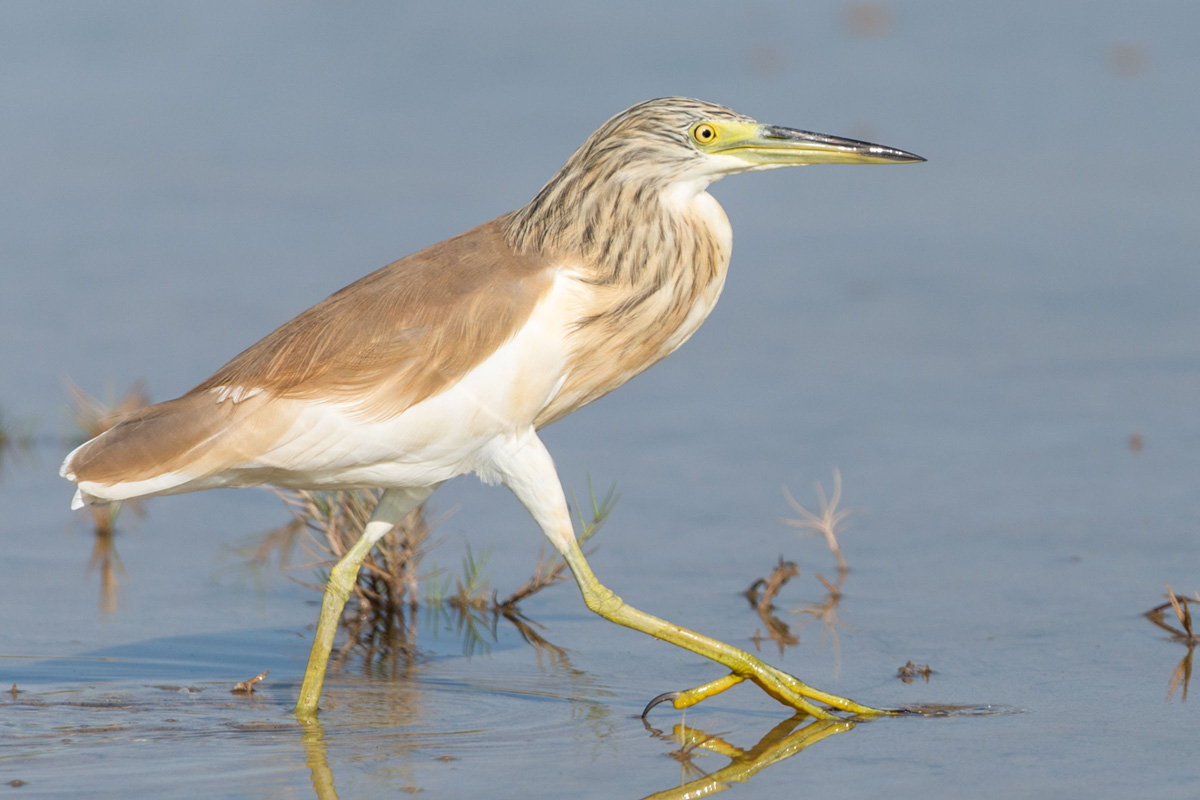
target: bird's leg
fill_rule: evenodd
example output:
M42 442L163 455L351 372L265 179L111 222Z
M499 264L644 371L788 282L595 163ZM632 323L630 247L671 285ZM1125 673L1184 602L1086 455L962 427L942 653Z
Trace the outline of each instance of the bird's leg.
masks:
M595 578L576 541L572 539L563 555L576 578L586 603L590 609L613 622L648 634L718 662L731 670L730 674L698 687L664 697L670 699L675 708L686 708L723 691L746 679L751 680L779 702L805 712L818 719L829 719L835 716L817 703L858 715L876 715L887 712L857 703L851 700L816 690L793 676L772 667L745 651L640 611L628 605Z
M530 512L571 569L588 607L606 619L671 643L717 662L729 669L730 674L696 688L663 697L672 700L676 708L685 708L747 679L751 680L780 702L820 719L834 717L824 706L860 715L875 715L888 712L859 704L853 701L813 689L794 677L770 666L745 651L632 608L599 581L592 572L575 537L568 507L551 458L541 441L531 432L515 438L493 454L492 464L501 472L504 481Z
M308 663L295 710L297 718L311 718L316 712L330 655L340 619L362 563L374 545L388 532L429 496L435 486L415 489L389 489L382 495L365 527L362 536L331 569Z

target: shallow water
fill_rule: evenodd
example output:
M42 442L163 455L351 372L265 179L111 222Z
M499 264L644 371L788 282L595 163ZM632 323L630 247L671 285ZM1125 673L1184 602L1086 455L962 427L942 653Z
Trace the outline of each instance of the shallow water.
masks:
M428 796L645 797L719 771L742 796L983 796L1194 797L1200 777L1191 749L1197 707L1171 679L1188 652L1141 616L1166 590L1200 591L1200 419L1194 409L1200 390L1200 156L1195 155L1198 8L1194 3L898 4L849 22L850 5L607 4L586 9L476 4L443 11L376 5L119 4L11 4L0 32L0 165L6 206L0 224L0 406L7 419L36 417L37 447L3 465L0 660L0 739L0 785L22 780L21 795L373 796L419 790ZM372 268L524 203L601 120L642 98L679 93L719 101L769 122L877 140L930 158L906 168L790 170L731 178L712 187L735 227L735 260L718 310L687 346L635 382L544 432L568 486L617 484L621 497L591 563L631 604L752 649L817 686L877 705L949 704L998 712L881 719L842 729L780 729L788 714L752 688L739 687L686 713L656 708L649 731L636 716L649 697L717 677L714 666L590 616L568 583L522 604L558 652L533 648L502 620L489 650L466 656L451 623L421 620L417 660L379 665L350 660L328 680L320 726L301 729L291 716L319 596L274 571L249 575L231 550L288 517L268 492L216 492L150 501L145 519L123 516L117 546L124 569L116 613L99 612L88 524L67 510L71 489L55 475L67 429L64 375L95 393L145 377L156 400L179 394L283 320ZM468 540L502 594L530 574L540 538L511 496L463 478L435 495L444 541L429 558L454 570ZM785 526L784 484L810 509L838 467L853 515L841 543L851 564L833 633L790 612L826 598L814 574L835 572L824 545ZM776 602L800 643L780 653L740 593L783 555L801 567ZM909 660L934 669L929 681L899 682L895 670ZM717 738L684 747L670 735L683 723ZM232 696L230 686L270 669L254 696Z

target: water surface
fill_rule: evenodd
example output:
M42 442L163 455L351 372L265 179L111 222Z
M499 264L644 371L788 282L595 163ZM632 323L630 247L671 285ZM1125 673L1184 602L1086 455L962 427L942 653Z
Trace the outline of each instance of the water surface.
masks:
M978 6L944 3L856 4L467 5L439 10L376 4L11 4L0 37L0 164L5 202L0 231L0 406L8 418L36 418L37 448L3 468L0 687L19 686L0 711L0 784L23 780L22 795L361 796L420 790L429 796L640 797L671 789L788 738L785 710L744 686L684 714L659 708L648 731L636 716L650 696L716 678L716 667L590 616L569 583L535 596L523 610L567 657L550 658L501 623L489 651L465 656L451 625L423 622L420 659L364 669L353 659L328 681L320 727L303 729L290 717L319 597L274 572L257 581L238 569L230 548L287 520L281 503L266 491L216 492L150 501L144 520L124 516L117 546L125 570L115 614L99 612L88 524L67 510L71 489L55 475L67 429L64 375L96 394L145 378L156 400L176 395L305 306L388 261L523 204L599 122L636 101L666 94L698 95L774 123L877 140L929 158L916 167L799 169L731 178L712 187L735 227L729 286L711 319L684 349L619 391L544 432L568 486L617 482L622 496L592 559L596 573L634 605L749 648L818 686L879 705L964 704L1018 713L881 720L812 735L805 748L730 788L746 796L1117 797L1194 797L1200 773L1191 752L1196 706L1171 679L1188 650L1140 617L1166 589L1200 590L1200 416L1199 158L1190 144L1200 123L1196 4L1111 2ZM444 541L430 558L454 569L468 540L502 593L526 579L541 543L533 524L508 493L463 478L435 495ZM825 599L814 573L834 574L823 545L784 526L783 484L809 505L837 467L853 514L842 544L852 567L838 609L837 639L790 611ZM783 555L801 568L776 603L801 641L781 655L740 593ZM720 736L690 750L669 737L680 723ZM934 669L929 681L899 682L895 670L910 659ZM229 686L270 669L253 697L229 695Z

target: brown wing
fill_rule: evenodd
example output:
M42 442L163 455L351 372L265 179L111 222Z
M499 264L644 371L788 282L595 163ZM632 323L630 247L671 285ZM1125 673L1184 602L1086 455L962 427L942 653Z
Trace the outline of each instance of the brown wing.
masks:
M523 325L554 279L548 259L515 254L505 242L504 216L386 266L341 290L269 334L182 397L144 409L75 451L63 466L63 474L74 480L110 485L180 472L180 483L219 472L253 459L275 443L295 418L297 403L284 401L320 400L355 404L367 418L385 419L445 390L491 354Z
M505 216L397 261L350 285L296 317L229 362L188 394L224 387L262 391L278 397L332 400L363 404L363 411L374 418L390 417L447 388L494 351L522 325L553 280L546 259L515 254L504 239Z

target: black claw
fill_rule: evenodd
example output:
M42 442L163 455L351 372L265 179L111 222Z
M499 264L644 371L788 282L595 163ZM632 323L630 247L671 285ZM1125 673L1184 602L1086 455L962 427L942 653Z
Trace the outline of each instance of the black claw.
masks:
M650 701L646 706L641 715L644 720L650 711L656 706L664 702L673 701L680 696L680 692L676 691L661 694Z

